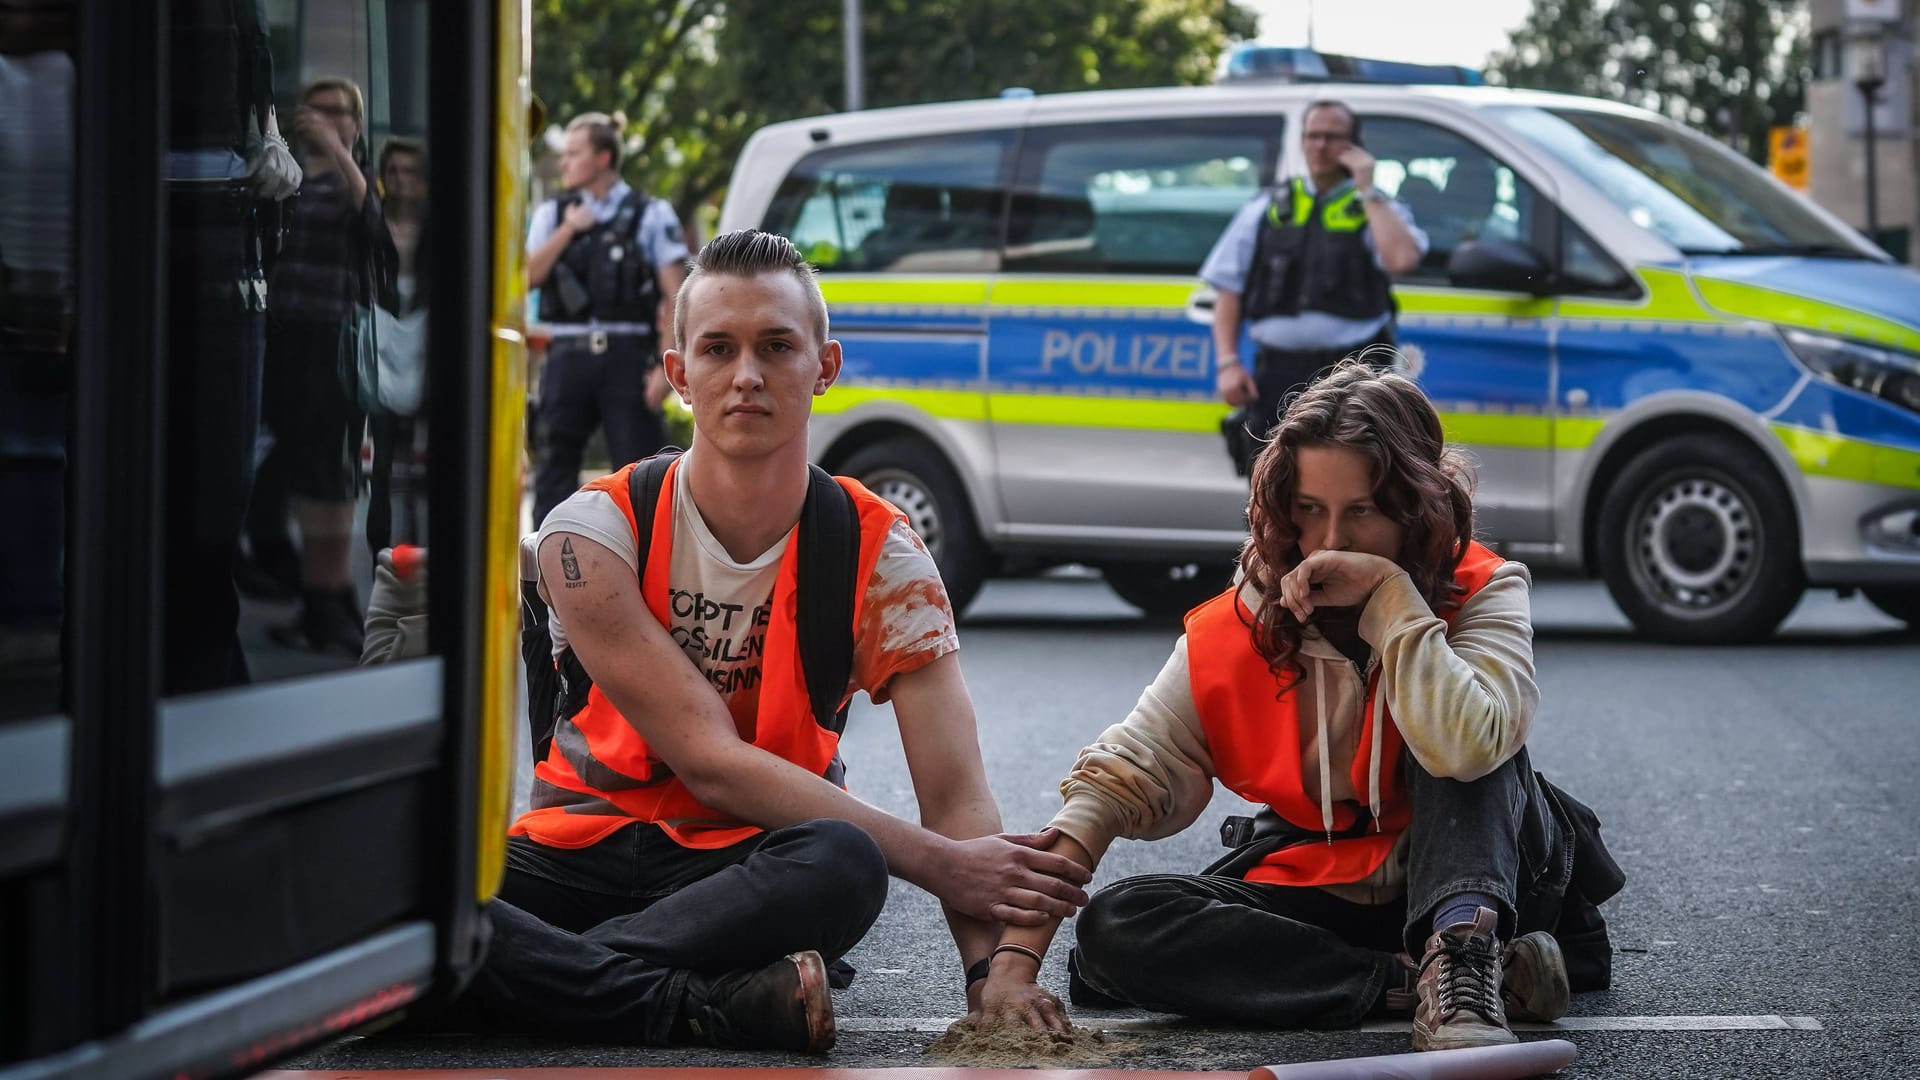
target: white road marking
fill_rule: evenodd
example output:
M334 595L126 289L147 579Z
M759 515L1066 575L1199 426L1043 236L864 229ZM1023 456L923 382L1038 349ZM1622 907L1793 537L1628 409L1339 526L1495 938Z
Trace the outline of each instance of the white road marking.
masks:
M1515 1031L1538 1032L1607 1031L1670 1031L1685 1032L1732 1031L1825 1030L1825 1026L1817 1017L1770 1015L1600 1016L1563 1018L1557 1023L1514 1023ZM867 1033L942 1033L958 1018L852 1017L835 1020L839 1031ZM1118 1018L1105 1020L1079 1015L1077 1021L1088 1027L1121 1032L1192 1031L1200 1026L1188 1021L1152 1018ZM1370 1033L1405 1033L1411 1028L1407 1021L1369 1021L1352 1030Z

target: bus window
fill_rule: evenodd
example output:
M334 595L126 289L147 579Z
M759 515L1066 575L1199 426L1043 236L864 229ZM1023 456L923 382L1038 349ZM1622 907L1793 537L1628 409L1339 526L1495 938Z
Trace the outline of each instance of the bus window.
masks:
M424 634L405 637L395 604L424 608L424 546L427 542L424 326L431 293L420 270L427 241L424 0L311 0L306 3L185 4L176 16L168 171L167 454L163 682L165 693L189 693L352 666L367 653L369 602L376 608L372 659L423 653Z
M0 1072L24 1060L31 1075L222 1076L242 1072L461 984L482 947L480 910L501 876L511 767L515 508L524 399L520 269L526 165L525 0L456 8L420 0L37 0L0 9L0 473L0 863Z
M8 193L0 203L0 507L6 508L0 528L0 722L59 710L64 592L65 487L68 452L67 413L72 370L69 353L74 307L73 244L73 137L75 73L70 12L56 4L28 8L0 22L0 189Z

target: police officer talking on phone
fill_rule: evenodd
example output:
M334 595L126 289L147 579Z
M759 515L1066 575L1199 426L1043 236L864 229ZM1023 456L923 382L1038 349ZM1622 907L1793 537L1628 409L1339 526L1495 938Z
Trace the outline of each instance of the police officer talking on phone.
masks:
M1240 210L1214 245L1199 274L1218 293L1212 319L1218 394L1237 409L1222 426L1238 471L1245 476L1262 439L1277 421L1285 396L1343 358L1375 344L1394 344L1394 305L1388 279L1416 268L1429 245L1407 206L1374 187L1374 158L1362 147L1359 117L1343 102L1323 98L1308 105L1303 119L1302 148L1307 175L1287 178ZM1257 350L1251 374L1239 361L1242 322L1249 323Z
M553 507L579 489L583 450L596 427L604 426L611 465L615 469L658 451L667 439L659 408L668 388L660 363L663 333L671 335L674 297L685 275L683 264L689 253L672 206L635 190L619 177L624 120L601 112L577 116L565 129L559 176L568 192L535 208L529 233L528 281L541 290L540 319L551 327L552 338L540 380L537 417L542 434L534 481L534 520L536 527Z

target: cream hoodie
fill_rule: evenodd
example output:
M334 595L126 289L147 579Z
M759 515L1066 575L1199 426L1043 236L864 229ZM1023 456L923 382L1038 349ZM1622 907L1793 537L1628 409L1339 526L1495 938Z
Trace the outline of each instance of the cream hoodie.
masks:
M1380 584L1362 613L1359 630L1381 672L1381 693L1414 759L1433 775L1470 782L1495 770L1523 747L1538 701L1533 664L1529 573L1524 565L1509 561L1458 611L1450 634L1403 571ZM1181 636L1163 669L1127 717L1084 750L1060 788L1066 803L1050 824L1092 849L1104 838L1156 839L1177 833L1193 823L1212 799L1215 770L1191 693L1187 637ZM1298 653L1305 675L1294 690L1299 714L1303 781L1330 828L1333 802L1357 798L1350 779L1362 724L1381 724L1381 716L1364 716L1365 682L1353 663L1326 640L1310 631ZM1383 903L1399 898L1405 887L1405 834L1388 859L1370 879L1327 890L1352 902ZM1392 764L1374 760L1368 765L1375 778ZM1250 608L1261 601L1249 586L1242 593Z

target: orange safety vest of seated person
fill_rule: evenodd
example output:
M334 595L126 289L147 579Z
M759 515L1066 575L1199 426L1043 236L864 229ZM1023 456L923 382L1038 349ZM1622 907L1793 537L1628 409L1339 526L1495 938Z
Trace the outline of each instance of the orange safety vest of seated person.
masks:
M1217 775L1224 786L1250 801L1266 804L1290 824L1317 837L1324 831L1320 803L1305 790L1297 702L1302 682L1296 682L1276 699L1276 679L1254 646L1250 632L1252 617L1234 588L1192 610L1186 618L1191 690ZM1405 743L1384 702L1380 702L1379 817L1363 835L1291 845L1274 852L1246 872L1245 881L1296 886L1345 884L1364 880L1380 867L1411 820L1410 806L1398 772ZM1372 716L1380 681L1377 668L1367 686L1360 735L1350 770L1352 786L1362 804L1370 802L1374 726L1365 721ZM1473 542L1453 575L1461 604L1481 590L1504 560L1480 544ZM1343 800L1332 807L1335 833L1352 829L1359 816L1356 806ZM1458 607L1448 605L1439 613L1450 627Z
M595 685L579 713L558 722L548 755L536 764L531 807L510 830L556 848L584 848L635 820L657 823L677 844L707 850L732 845L763 830L702 804ZM815 718L798 645L799 530L797 524L783 553L771 599L757 705L752 715L733 717L741 738L814 774L830 775L835 769L839 732L823 727ZM668 469L656 507L642 584L643 600L660 625L670 628L669 599L676 461ZM864 603L865 583L870 580L888 532L903 515L851 478L835 477L854 501L859 523L859 549L852 612L856 635ZM630 466L586 485L609 495L638 532L627 486Z

